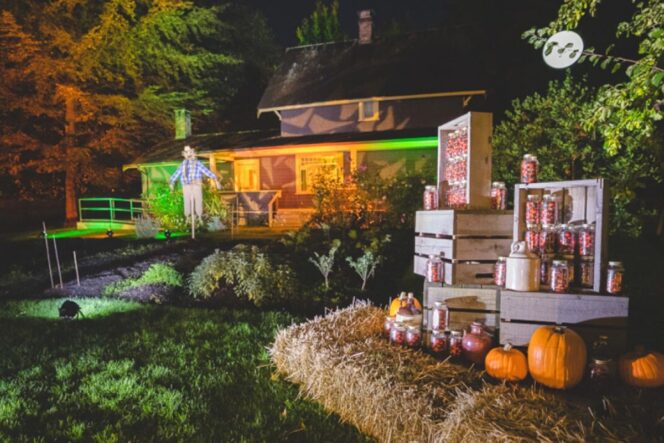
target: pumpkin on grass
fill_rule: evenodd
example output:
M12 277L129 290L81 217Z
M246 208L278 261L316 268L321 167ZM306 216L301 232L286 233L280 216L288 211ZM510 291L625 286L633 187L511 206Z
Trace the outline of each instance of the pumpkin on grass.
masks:
M541 326L531 336L528 348L528 368L533 379L546 386L557 389L567 389L576 385L582 380L586 365L587 351L585 343L577 333L567 328L559 326Z
M402 301L399 297L395 297L392 301L390 305L389 314L391 316L396 316L396 315L399 310L401 306L401 301ZM415 307L420 311L422 311L422 307L421 303L416 299L418 298L413 298ZM403 301L406 302L405 298Z
M664 386L664 355L657 352L648 352L642 347L637 347L635 351L621 356L619 360L619 372L622 379L629 385L642 388L656 388Z
M486 371L490 376L501 380L512 381L521 381L525 379L528 373L527 361L525 355L517 349L512 348L511 343L507 343L504 347L497 347L491 350L487 355L485 359L485 367Z

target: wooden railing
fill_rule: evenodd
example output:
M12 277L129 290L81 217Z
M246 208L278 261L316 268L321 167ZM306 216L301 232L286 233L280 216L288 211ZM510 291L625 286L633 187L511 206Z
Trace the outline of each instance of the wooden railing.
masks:
M114 198L106 198L100 197L98 198L82 198L78 200L79 221L94 221L134 223L136 219L143 214L144 204L142 200L136 199Z

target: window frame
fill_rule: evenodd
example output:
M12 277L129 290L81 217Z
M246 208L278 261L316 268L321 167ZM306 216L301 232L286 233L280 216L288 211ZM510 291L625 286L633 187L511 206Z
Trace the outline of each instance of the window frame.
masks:
M261 190L260 171L260 159L238 159L234 160L233 169L233 187L235 192L253 192ZM240 189L240 180L238 180L238 164L249 165L255 165L256 177L256 189Z
M340 177L343 178L344 170L344 152L330 152L326 153L304 154L295 154L295 191L296 195L313 195L313 190L302 189L302 160L306 158L327 157L335 157L337 167L338 167Z
M358 102L358 119L360 122L369 121L378 121L380 113L379 100L374 100L368 99L370 100L363 100ZM373 113L370 117L365 116L365 104L369 102L373 104Z

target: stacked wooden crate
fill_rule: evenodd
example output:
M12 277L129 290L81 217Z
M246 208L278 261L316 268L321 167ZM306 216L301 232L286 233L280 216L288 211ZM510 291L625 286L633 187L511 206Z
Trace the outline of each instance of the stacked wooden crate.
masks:
M497 329L500 317L499 312L500 308L499 287L491 285L474 285L442 286L441 284L425 282L424 290L423 305L424 310L423 323L425 330L431 330L431 314L435 302L445 302L449 311L449 329L456 330L467 329L472 322L477 320L482 322L491 331Z

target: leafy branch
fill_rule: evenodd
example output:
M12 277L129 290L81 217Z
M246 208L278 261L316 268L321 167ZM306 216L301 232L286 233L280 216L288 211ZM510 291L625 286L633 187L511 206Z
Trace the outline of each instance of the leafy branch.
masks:
M327 255L320 255L316 252L314 252L315 258L311 257L309 259L310 262L313 263L323 276L325 283L325 288L329 290L329 275L331 272L334 265L335 255L337 251L339 246L338 240L334 242Z

